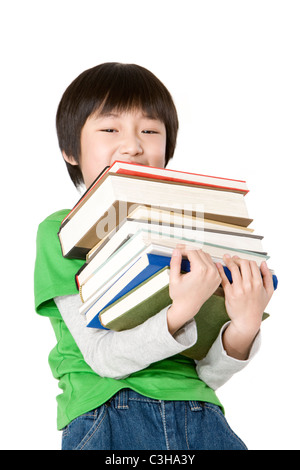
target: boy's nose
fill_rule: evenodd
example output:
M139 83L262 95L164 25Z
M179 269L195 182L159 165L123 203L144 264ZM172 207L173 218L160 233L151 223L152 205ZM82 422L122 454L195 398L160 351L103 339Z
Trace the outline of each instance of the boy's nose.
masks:
M142 148L141 143L138 137L131 135L133 136L129 136L123 140L124 141L120 144L119 151L121 155L138 156L142 154L143 153L143 149Z

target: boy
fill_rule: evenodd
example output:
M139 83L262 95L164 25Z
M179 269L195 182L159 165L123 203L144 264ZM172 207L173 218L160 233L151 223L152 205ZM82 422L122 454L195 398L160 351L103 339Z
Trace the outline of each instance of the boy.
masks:
M171 262L170 281L171 305L138 327L122 332L88 329L78 311L80 301L73 277L84 262L62 258L57 232L61 222L70 210L64 210L53 214L40 224L37 237L37 253L35 273L36 312L50 318L57 340L57 346L50 352L49 361L54 377L58 379L62 393L58 397L58 429L63 429L62 449L103 449L107 450L128 449L246 449L245 445L230 429L222 412L222 406L214 391L235 373L247 365L259 347L262 314L273 293L272 275L264 263L260 269L255 264L235 258L224 257L224 262L232 272L233 283L229 284L221 265L215 265L209 255L201 251L185 251L184 246L174 250ZM59 144L71 178L76 186L84 183L87 188L104 167L118 160L134 162L163 168L173 156L178 128L177 114L171 95L161 82L149 71L136 65L107 63L95 67L84 72L72 82L63 95L57 111L57 129ZM224 287L227 312L231 321L224 326L206 358L197 363L179 354L196 343L196 327L193 318L201 306L213 293L221 282ZM180 271L182 255L186 255L191 262L191 272L183 275Z

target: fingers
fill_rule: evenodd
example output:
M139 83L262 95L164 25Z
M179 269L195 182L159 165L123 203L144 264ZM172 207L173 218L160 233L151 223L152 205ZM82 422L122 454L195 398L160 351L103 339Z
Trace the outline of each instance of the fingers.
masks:
M240 275L244 283L248 284L253 282L253 281L257 284L262 284L262 281L261 274L256 262L243 259L239 258L238 256L234 256L232 259L234 263L238 266ZM238 276L238 272L236 269L236 273Z
M181 269L182 255L180 249L177 248L173 250L173 251L170 263L170 282L176 282L180 277L181 273Z
M226 274L225 273L224 269L221 263L217 263L216 265L218 269L220 277L221 277L221 281L223 289L226 290L226 288L230 286L230 282Z
M268 267L266 262L263 262L261 265L260 269L262 276L264 286L269 296L272 296L274 289L273 277L271 272Z
M239 287L242 285L242 278L239 264L238 262L239 258L235 257L233 258L226 254L225 254L223 258L223 260L225 264L229 270L231 274L232 280L233 285ZM245 275L249 277L249 270L246 269ZM226 283L225 286L228 287L228 283ZM223 287L224 289L224 284Z
M232 256L225 254L223 258L225 264L230 271L233 283L237 286L242 284L246 285L255 284L256 286L263 285L266 290L269 294L272 294L274 289L272 274L268 268L266 262L262 262L260 269L256 262L242 259L237 256ZM214 263L210 255L202 250L187 249L184 245L177 245L176 249L173 252L171 260L171 272L174 279L179 277L181 274L181 268L182 256L186 256L190 262L191 267L201 264L207 267L217 267L222 283L223 287L231 284L227 276L221 263Z
M200 262L202 264L207 267L210 267L214 265L210 255L206 253L201 250L186 250L186 255L193 266Z
M189 250L184 247L183 249L182 247L182 254L186 256L190 262L191 266L191 269L193 269L200 266L204 266L206 268L214 268L215 270L215 264L212 259L210 255L202 250L195 250L193 249Z
M176 249L174 249L171 260L171 266L170 264L171 269L170 276L172 273L172 280L174 280L180 276L181 272L181 268L182 256L186 256L190 263L191 270L195 270L203 268L206 269L210 268L216 269L216 266L209 254L201 250L186 249L185 245L177 245Z
M233 283L237 286L241 285L243 282L243 286L247 288L252 286L261 287L263 286L269 295L273 295L272 294L274 290L272 274L268 268L266 262L262 263L260 269L255 261L250 261L242 259L237 256L231 258L229 255L225 255L223 259L226 265L231 272L232 278Z
M272 295L274 289L273 284L273 277L265 262L263 262L260 268L255 261L251 261L239 258L238 256L231 257L230 255L224 255L223 259L225 264L231 273L232 283L237 287L245 287L258 286L256 287L262 286L265 288L269 295ZM191 270L198 267L211 268L217 268L223 288L228 288L231 284L227 276L221 263L214 263L210 255L202 250L189 250L183 245L178 245L174 250L172 255L171 262L170 280L175 281L179 279L181 275L181 269L182 257L186 256L190 262L191 266Z
M223 258L224 262L226 266L229 270L231 275L231 280L234 286L239 287L243 284L250 287L254 274L256 275L254 266L251 266L251 262L241 259L237 256L231 257L226 254ZM224 289L232 285L229 280L221 263L216 263L222 278L222 285Z

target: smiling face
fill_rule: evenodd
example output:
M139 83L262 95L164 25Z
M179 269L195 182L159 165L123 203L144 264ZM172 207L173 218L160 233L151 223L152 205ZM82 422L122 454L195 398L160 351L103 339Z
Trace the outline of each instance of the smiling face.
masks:
M163 122L148 116L141 110L134 110L126 112L112 112L108 114L95 114L90 116L85 123L81 132L81 152L79 164L84 180L85 186L89 187L103 169L104 167L109 166L116 160L163 168L165 164L166 144L167 139L165 126ZM65 160L72 165L79 165L72 156L68 156L63 152Z
M171 95L162 82L150 71L136 64L104 63L82 72L69 86L65 91L59 104L56 117L56 125L59 145L65 159L68 172L74 184L78 187L83 183L87 185L96 178L102 169L117 159L157 166L166 166L174 154L178 129L178 118L176 108Z

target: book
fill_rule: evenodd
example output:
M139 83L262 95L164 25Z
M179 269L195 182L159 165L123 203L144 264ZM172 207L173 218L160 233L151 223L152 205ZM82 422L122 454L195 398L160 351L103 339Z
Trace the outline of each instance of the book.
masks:
M103 293L99 295L98 291L85 302L81 306L79 311L81 314L85 314L87 326L92 327L101 327L99 320L98 315L102 310L139 285L163 268L170 266L170 256L164 256L147 253L140 257ZM188 259L183 259L181 268L184 273L190 270Z
M169 268L165 267L137 287L102 311L99 317L101 323L104 327L116 331L120 331L133 328L144 322L172 303L169 294L168 286L169 284ZM204 358L218 335L221 328L229 319L225 306L225 301L223 296L213 294L204 304L196 315L195 319L197 327L198 336L196 344L192 347L185 350L182 354L193 359L200 360ZM264 314L263 319L267 318L268 314Z
M237 191L245 195L249 192L249 190L245 181L206 175L163 168L159 168L151 166L145 166L140 164L115 161L112 166L108 170L109 172L146 177L150 177L154 179L164 179L169 181L200 185L223 190Z
M78 258L87 260L75 276L82 302L80 313L86 316L87 327L111 329L117 331L133 328L172 303L169 294L169 282L170 262L173 250L179 243L189 249L202 250L210 254L214 262L222 262L227 278L232 282L231 274L223 262L223 254L238 255L241 259L254 260L259 267L261 262L270 258L262 246L262 236L256 234L249 226L252 221L249 217L244 196L249 192L245 181L223 178L151 167L123 162L115 162L109 167L105 168L63 221L58 234L63 256L70 258ZM198 343L183 354L196 359L204 358L223 325L229 319L225 307L224 292L221 286L202 307L195 317L198 334ZM183 273L190 271L189 261L183 257L181 269ZM278 278L273 274L274 289L277 288Z
M146 221L137 221L129 219L122 222L114 232L102 242L97 245L88 253L86 262L81 269L81 273L85 269L84 275L86 279L95 269L95 266L99 266L104 262L120 247L139 231L142 230L150 236L152 232L156 240L161 236L163 240L167 237L175 237L179 240L191 240L195 242L225 246L229 249L236 249L250 251L266 255L267 253L263 251L262 242L262 236L250 234L239 234L227 231L206 229L203 222L204 227L201 227L201 220L198 229L177 225L171 226L167 224L149 223Z
M187 212L183 212L168 210L164 210L153 206L137 205L130 208L127 218L128 220L147 221L150 223L154 223L176 225L197 228L198 226L214 230L222 230L232 232L236 232L240 234L254 233L253 228L236 225L210 219L206 219L203 217L200 219Z
M92 251L92 255L88 254L86 264L80 269L82 270L86 268L86 276L94 270L95 266L99 266L109 258L117 249L123 245L133 236L138 232L142 231L150 236L151 232L158 238L162 235L162 238L174 236L178 239L189 239L194 240L200 243L204 240L204 231L186 227L174 226L155 224L148 224L148 222L142 221L134 221L125 219L122 224L119 225L118 230L113 232L104 242L95 247Z
M126 271L136 262L138 258L145 254L154 254L162 256L171 256L174 248L162 246L145 240L143 231L137 233L132 237L106 260L101 265L90 263L84 266L76 273L75 278L77 287L80 293L81 299L84 302L92 296L96 291L103 292L108 288Z
M95 180L85 192L64 220L70 219L73 215L85 202L93 193L97 188L103 178L109 173L117 173L150 178L155 179L165 180L187 184L194 184L217 189L236 191L246 195L249 191L249 190L245 181L220 177L205 175L182 171L143 165L136 163L129 163L120 161L116 161L110 166L106 166L100 173Z
M61 225L58 234L62 251L63 257L84 259L89 251L117 225L126 218L130 209L134 205L138 204L149 205L168 209L190 211L197 213L204 213L207 219L221 220L221 222L237 224L246 227L251 223L244 199L244 194L236 191L214 189L194 184L190 184L164 179L157 179L132 175L113 173L108 171L98 180L87 194L73 209Z
M161 256L147 253L137 259L132 266L125 271L108 289L100 294L98 291L85 302L82 305L79 310L81 314L85 314L87 326L97 328L102 328L99 319L99 313L110 305L148 279L163 268L170 266L171 257L167 256ZM181 272L190 272L190 262L185 258L183 258L181 266ZM224 265L224 270L230 282L232 282L231 274L228 268ZM277 289L277 277L273 275L274 288Z
M168 295L169 277L170 267L164 267L148 279L140 284L134 289L129 292L101 312L99 316L100 323L106 328L116 331L121 331L126 329L130 329L142 323L150 317L172 303ZM156 302L151 303L156 299ZM154 300L154 293L156 296Z
M172 236L173 237L164 236L160 233L156 233L152 230L140 229L124 243L107 259L103 257L101 251L96 255L76 273L76 283L81 295L83 302L87 299L101 286L108 282L118 273L125 270L132 264L137 257L146 252L151 252L165 256L171 256L174 249L179 244L185 244L188 249L201 249L211 255L214 260L223 263L223 256L226 252L232 256L237 255L242 258L255 261L260 266L261 262L270 259L268 255L244 250L234 249L228 247L195 240Z
M231 247L264 253L261 241L264 237L253 233L253 230L248 228L204 219L201 216L197 218L189 214L176 212L169 210L161 210L155 207L151 207L139 205L129 213L126 219L122 220L118 225L90 250L86 256L87 263L92 258L102 249L107 249L107 243L113 251L113 247L117 247L120 240L124 240L133 234L140 228L145 228L166 234L180 236L184 238L193 238L211 243L219 243L220 241L227 246Z
M138 221L129 219L125 219L103 242L98 244L88 253L87 258L88 262L101 252L103 258L110 256L114 251L139 230L144 230L165 236L174 237L215 244L223 245L234 249L238 249L265 254L262 244L262 236L251 234L239 234L236 232L230 232L226 230L214 230L206 228L204 222L199 221L198 227L189 227L181 225L169 224L163 224L145 221Z

